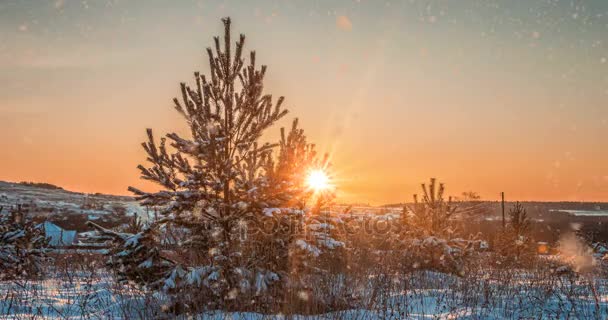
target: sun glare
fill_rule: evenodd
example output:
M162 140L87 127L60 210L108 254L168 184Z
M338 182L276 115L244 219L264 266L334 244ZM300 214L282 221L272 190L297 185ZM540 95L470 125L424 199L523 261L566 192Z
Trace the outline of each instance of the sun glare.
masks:
M320 170L313 170L309 172L306 181L308 187L312 189L316 192L325 190L330 188L330 181L328 175L324 171Z

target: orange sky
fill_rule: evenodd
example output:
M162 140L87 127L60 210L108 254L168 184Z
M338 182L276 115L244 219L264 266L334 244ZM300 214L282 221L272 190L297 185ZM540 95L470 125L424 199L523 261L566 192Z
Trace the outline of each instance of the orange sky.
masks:
M418 1L392 2L380 6L375 2L244 2L186 1L178 3L156 1L114 1L87 3L64 1L37 1L7 2L0 5L0 180L50 182L75 191L127 194L127 186L150 187L138 179L137 165L146 158L139 144L145 140L145 128L152 127L158 134L173 131L185 132L185 125L173 109L171 99L179 93L179 81L191 81L193 70L207 71L204 48L212 44L211 36L221 32L220 16L232 15L235 31L247 33L247 49L256 49L259 61L269 66L266 90L276 96L284 95L290 114L280 125L288 125L292 118L298 116L311 141L331 153L341 200L377 204L409 200L420 184L435 176L446 183L450 195L474 189L486 199L497 199L502 190L510 200L573 200L608 201L608 61L607 63L608 2L583 0L579 6L531 1L527 5L496 1L428 2Z

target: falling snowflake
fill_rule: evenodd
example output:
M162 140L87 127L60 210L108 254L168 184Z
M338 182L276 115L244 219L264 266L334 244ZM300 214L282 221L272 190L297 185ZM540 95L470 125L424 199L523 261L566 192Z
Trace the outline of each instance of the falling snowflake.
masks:
M336 26L341 30L348 31L352 30L352 23L349 18L343 15L341 15L336 17Z
M303 291L299 291L298 293L298 297L303 301L308 301L309 297L307 292Z
M54 7L57 9L61 9L65 5L65 1L63 0L58 0L54 2Z
M227 294L227 298L230 300L235 300L238 295L238 290L235 288L233 289Z

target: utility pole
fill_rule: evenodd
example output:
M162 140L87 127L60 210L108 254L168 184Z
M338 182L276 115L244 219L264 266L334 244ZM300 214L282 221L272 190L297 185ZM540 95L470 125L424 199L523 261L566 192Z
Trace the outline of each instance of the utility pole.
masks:
M504 232L505 226L505 197L504 192L501 192L501 200L502 218L502 226Z

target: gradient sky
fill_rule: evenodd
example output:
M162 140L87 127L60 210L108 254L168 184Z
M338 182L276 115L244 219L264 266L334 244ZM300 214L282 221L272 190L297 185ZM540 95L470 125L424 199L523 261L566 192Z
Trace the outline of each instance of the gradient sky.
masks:
M235 32L247 34L247 50L256 49L259 62L269 65L266 90L276 96L284 95L290 114L280 125L288 125L293 117L299 117L309 137L320 149L331 152L341 201L358 201L376 204L408 200L431 175L446 183L450 195L474 189L485 199L497 199L500 191L505 191L509 200L608 200L608 1L516 0L292 1L13 1L1 0L0 11L0 180L45 181L76 191L127 194L127 186L152 187L140 180L136 166L145 159L139 143L145 140L145 128L152 127L158 134L172 131L185 132L185 124L173 109L171 99L179 93L179 81L191 81L193 70L208 71L204 49L212 44L212 36L222 33L220 18L231 15Z

